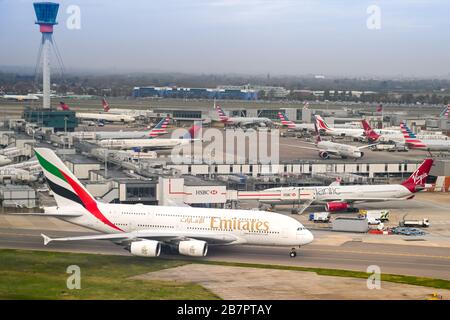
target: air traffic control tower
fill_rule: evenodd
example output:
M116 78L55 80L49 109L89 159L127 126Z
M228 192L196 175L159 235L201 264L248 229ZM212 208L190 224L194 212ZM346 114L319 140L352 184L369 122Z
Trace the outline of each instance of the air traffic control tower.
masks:
M24 119L29 122L33 122L45 127L53 127L57 131L67 130L72 132L77 125L77 120L74 111L61 111L52 109L50 97L51 93L50 88L51 84L50 77L51 70L50 57L50 48L54 48L53 39L53 27L57 24L56 19L59 7L59 3L45 2L37 2L33 4L37 20L35 23L39 25L42 36L40 54L40 59L42 56L42 75L43 101L42 106L35 109L29 108L24 111Z

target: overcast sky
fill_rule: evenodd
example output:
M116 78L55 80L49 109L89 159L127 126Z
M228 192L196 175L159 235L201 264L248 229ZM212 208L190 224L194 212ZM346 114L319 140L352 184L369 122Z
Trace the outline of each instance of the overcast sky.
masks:
M202 73L229 73L287 75L321 74L330 75L420 76L450 76L450 0L387 0L377 1L355 0L150 0L71 0L61 1L54 36L67 68L119 71L172 71ZM40 34L36 25L32 1L20 0L0 0L0 66L34 66L39 45ZM70 15L65 12L70 5L78 5L81 11L81 30L69 30L65 24ZM381 29L367 29L367 8L371 5L378 5L381 11Z

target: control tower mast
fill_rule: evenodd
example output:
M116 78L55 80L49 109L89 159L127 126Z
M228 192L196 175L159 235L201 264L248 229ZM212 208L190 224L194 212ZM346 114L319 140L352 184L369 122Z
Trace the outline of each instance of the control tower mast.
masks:
M57 24L56 19L59 7L59 3L45 2L38 2L33 4L37 20L36 22L40 27L40 31L42 34L42 62L43 84L43 109L50 109L51 104L50 99L50 47L53 43L53 26Z

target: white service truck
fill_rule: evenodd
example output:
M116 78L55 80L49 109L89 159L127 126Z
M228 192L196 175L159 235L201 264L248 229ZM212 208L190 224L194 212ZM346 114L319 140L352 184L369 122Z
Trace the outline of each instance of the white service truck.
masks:
M309 220L315 222L313 223L322 222L329 222L330 218L330 216L329 212L317 212L315 213L311 213L309 217Z
M425 228L430 226L429 220L428 218L424 218L420 220L414 220L408 219L410 220L404 220L399 223L400 226L403 227L423 227Z

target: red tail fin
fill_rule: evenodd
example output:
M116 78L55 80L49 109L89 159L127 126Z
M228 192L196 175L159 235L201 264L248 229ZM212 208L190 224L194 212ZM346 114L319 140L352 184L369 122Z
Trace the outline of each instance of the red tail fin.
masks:
M109 105L105 98L102 98L102 104L104 111L104 112L108 112L110 108L109 109Z
M200 121L195 121L193 125L189 128L188 133L185 137L185 138L190 139L194 139L201 138L202 136L202 122Z
M433 164L433 159L429 158L426 158L422 163L412 174L409 178L402 182L401 184L413 193L422 190L425 184L426 178L427 178Z
M61 101L60 101L60 106L63 111L67 111L71 109L69 107L65 102Z
M365 119L362 120L362 124L364 131L364 133L370 142L374 142L378 140L380 136L380 135L375 132L370 125Z
M315 115L316 123L316 125L319 129L327 131L332 131L332 130L325 121L320 115Z

